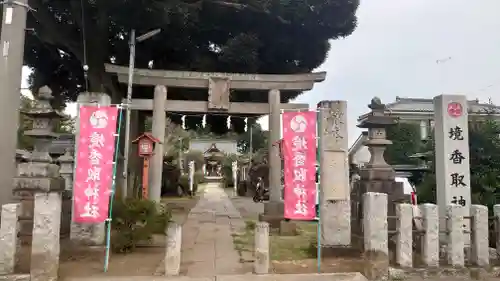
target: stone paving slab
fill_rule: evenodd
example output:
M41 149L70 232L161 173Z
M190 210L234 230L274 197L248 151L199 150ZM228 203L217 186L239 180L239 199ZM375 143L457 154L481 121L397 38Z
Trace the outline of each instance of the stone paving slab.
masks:
M278 274L256 275L237 275L217 276L215 281L282 281L366 281L367 279L360 273L324 273L320 274Z
M218 276L197 278L185 276L173 277L121 277L83 278L68 279L64 281L310 281L366 281L367 279L359 273L326 273L322 274L280 274L258 275L247 274L241 275L222 275Z
M232 234L241 229L245 224L239 212L234 206L223 188L217 183L208 183L205 188L201 197L196 206L192 208L183 227L183 235L181 261L181 272L190 277L202 277L229 274L236 274L245 273L240 261L239 255L234 247Z
M163 276L154 277L152 276L132 276L128 277L106 277L84 278L73 278L63 280L65 281L215 281L215 277L196 278L184 276L167 277Z

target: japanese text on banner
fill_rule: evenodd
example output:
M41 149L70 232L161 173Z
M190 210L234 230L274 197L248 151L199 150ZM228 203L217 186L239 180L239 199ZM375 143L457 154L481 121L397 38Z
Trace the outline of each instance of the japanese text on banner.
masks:
M108 218L109 199L113 178L113 160L115 145L115 138L118 110L116 107L81 106L80 111L79 125L80 131L76 156L76 169L74 181L73 197L74 203L74 221L78 223L102 223Z
M313 220L316 215L315 207L316 201L316 185L315 181L316 175L316 112L286 112L282 114L283 128L283 139L284 177L284 198L285 218L297 220Z

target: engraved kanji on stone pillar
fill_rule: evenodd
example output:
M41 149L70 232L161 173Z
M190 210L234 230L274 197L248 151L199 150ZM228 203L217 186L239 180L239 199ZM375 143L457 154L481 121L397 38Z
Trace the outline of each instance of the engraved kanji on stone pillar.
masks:
M319 127L318 132L320 139L320 143L319 147L320 151L319 157L320 165L320 212L322 243L324 247L347 246L351 245L351 229L350 193L349 176L348 152L347 109L347 103L344 101L322 101L318 104L319 118Z
M71 218L70 237L73 243L91 245L100 245L104 244L105 238L105 223L93 224L82 224L75 222ZM111 103L111 97L105 93L93 92L81 92L78 96L77 100L78 106L90 105L109 106ZM76 122L75 140L78 140L80 135L79 122ZM75 151L78 151L78 141L75 141ZM117 165L117 175L121 174L120 172L120 165ZM124 179L120 176L119 178Z
M33 227L34 203L34 195L38 193L61 192L64 190L64 180L60 175L60 167L53 162L48 150L51 143L57 136L53 131L54 123L63 118L62 114L52 108L50 102L52 98L51 90L46 86L40 88L39 92L32 108L20 113L33 120L33 128L23 133L33 139L34 149L30 156L29 162L19 164L17 174L14 180L14 194L15 198L21 201L20 232L20 238L23 243L31 243L31 239Z

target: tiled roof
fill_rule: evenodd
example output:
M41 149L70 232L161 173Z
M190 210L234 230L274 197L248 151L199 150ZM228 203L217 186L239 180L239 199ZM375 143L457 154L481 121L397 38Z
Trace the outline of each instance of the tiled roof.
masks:
M406 98L396 97L396 101L385 106L387 107L386 114L406 114L410 115L413 113L425 113L432 114L434 109L433 100L432 98L427 99L423 98ZM479 114L490 113L500 114L500 107L492 104L486 103L481 103L477 100L468 100L468 109L469 113L475 114ZM369 113L369 112L362 115L358 118L358 121L363 120Z
M433 99L413 98L404 98L396 97L396 101L392 103L387 104L387 108L391 110L417 112L419 111L424 112L433 112ZM484 112L488 110L493 110L500 111L500 107L491 104L485 103L481 103L477 100L469 100L468 102L469 112Z

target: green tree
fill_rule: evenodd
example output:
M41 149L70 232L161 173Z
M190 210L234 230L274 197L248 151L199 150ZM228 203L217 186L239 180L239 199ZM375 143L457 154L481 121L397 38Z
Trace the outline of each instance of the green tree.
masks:
M471 180L470 184L472 199L472 204L482 204L491 207L495 204L500 202L500 124L492 119L481 120L470 120L469 125L469 136L470 164ZM431 163L431 172L425 174L422 183L417 186L417 190L419 198L419 202L423 203L428 202L436 202L436 176L434 172L434 163ZM434 142L432 139L426 148L430 151L434 152Z
M418 160L408 157L414 154L421 151L423 145L420 139L420 128L418 124L410 123L399 122L397 125L387 128L387 138L393 142L393 144L388 146L385 152L385 158L387 162L392 165L405 164L416 164Z
M30 81L33 88L48 84L61 104L68 100L75 100L77 94L83 90L109 92L115 102L119 102L126 89L104 71L104 63L111 62L121 65L128 65L129 55L128 39L130 30L134 27L139 35L157 28L161 28L162 32L154 37L137 45L136 68L147 68L152 60L155 69L260 73L294 73L309 72L322 64L330 47L329 40L349 36L356 27L356 11L360 0L312 0L306 1L272 0L268 1L252 0L243 1L229 0L109 0L103 1L83 0L50 1L42 0L28 0L29 4L34 10L28 17L25 57L25 64L34 69ZM206 100L206 89L169 89L169 98L174 99ZM230 98L235 101L265 102L268 96L256 91L236 91ZM225 133L224 116L209 115L207 119L214 132ZM151 98L153 90L143 87L134 87L134 97ZM187 117L188 129L197 128L201 122L201 116ZM233 122L236 132L243 133L243 118L234 118ZM282 93L282 101L286 102L297 96L299 92L290 91ZM170 116L173 122L180 123L179 116ZM84 71L83 65L88 65L88 71Z
M267 149L269 133L268 131L263 131L261 125L257 123L248 124L249 127L248 131L239 135L238 146L238 151L241 153L250 153L250 138L252 142L252 153L253 153L261 149ZM250 133L251 135L253 137L250 137Z

